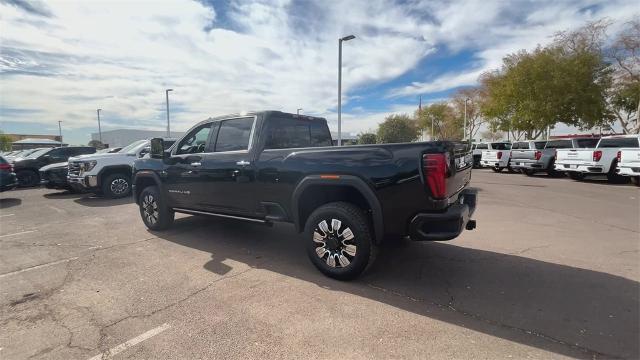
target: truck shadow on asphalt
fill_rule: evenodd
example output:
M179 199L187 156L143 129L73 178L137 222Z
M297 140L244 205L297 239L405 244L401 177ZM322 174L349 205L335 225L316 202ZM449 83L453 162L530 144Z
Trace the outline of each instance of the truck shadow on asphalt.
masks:
M3 209L21 205L22 201L21 199L15 198L0 198L0 209Z
M395 246L381 248L377 261L363 276L353 282L341 282L324 277L308 261L302 239L289 224L278 224L271 228L261 225L242 223L215 218L184 217L177 220L171 231L154 233L162 239L210 253L213 258L202 267L223 276L234 269L222 261L229 259L312 283L331 291L339 291L366 298L434 319L558 354L580 358L640 358L639 333L640 283L619 276L541 261L520 256L526 249L514 254L506 254L455 246L455 241L448 243L402 241Z
M133 203L133 199L129 196L121 198L111 199L96 195L90 194L84 194L84 196L78 198L73 201L82 206L93 207L108 207L112 206L123 205Z

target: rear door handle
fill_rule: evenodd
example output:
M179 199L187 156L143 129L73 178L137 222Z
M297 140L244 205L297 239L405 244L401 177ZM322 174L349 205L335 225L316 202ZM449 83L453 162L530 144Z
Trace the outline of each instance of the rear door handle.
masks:
M201 162L192 162L190 165L193 167L200 167L202 165Z
M240 166L245 166L250 165L250 162L249 161L241 160L242 161L237 161L236 164Z

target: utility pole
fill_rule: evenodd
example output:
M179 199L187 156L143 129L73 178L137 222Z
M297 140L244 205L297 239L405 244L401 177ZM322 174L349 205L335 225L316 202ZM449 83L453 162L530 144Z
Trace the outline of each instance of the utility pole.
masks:
M103 109L97 109L97 115L99 131L99 140L102 146L103 143L102 142L101 130L100 115L100 111Z
M349 35L339 39L339 44L338 79L338 140L337 145L340 146L342 145L341 126L341 93L342 71L342 45L343 41L348 41L353 39L356 37L353 35Z
M170 137L170 123L169 106L169 102L168 93L171 91L173 91L173 89L167 89L165 90L166 96L166 107L167 125L167 137Z

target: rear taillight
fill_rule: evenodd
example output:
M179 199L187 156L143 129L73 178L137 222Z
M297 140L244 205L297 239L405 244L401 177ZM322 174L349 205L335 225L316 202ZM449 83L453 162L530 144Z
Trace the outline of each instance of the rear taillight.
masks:
M499 151L497 153L497 159L501 159L502 157L502 153L503 152Z
M7 163L0 163L0 170L7 170L11 171L12 169L12 168L11 164Z
M446 185L446 176L448 168L447 158L446 154L423 154L423 167L426 185L428 186L434 199L443 199L447 196Z
M621 162L621 151L619 151L618 150L617 155L616 157L618 162Z
M593 152L593 161L596 162L600 161L600 160L602 157L602 151L597 150Z
M542 156L542 152L540 151L536 151L535 154L535 160L540 160L541 156Z

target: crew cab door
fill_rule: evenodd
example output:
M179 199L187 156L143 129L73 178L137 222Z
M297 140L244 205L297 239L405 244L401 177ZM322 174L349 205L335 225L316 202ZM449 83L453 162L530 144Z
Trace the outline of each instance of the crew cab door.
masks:
M252 217L256 215L259 204L256 188L255 166L250 150L256 120L255 116L228 119L216 122L214 126L215 140L212 136L212 152L205 154L202 166L202 180L205 185L205 189L202 194L202 200L205 210L212 212Z
M203 197L207 190L207 184L205 175L202 171L204 163L203 162L206 154L210 149L210 140L212 133L212 123L206 123L191 130L180 142L173 150L166 169L166 176L165 185L170 206L175 207L182 207L190 209L201 209L205 207Z

